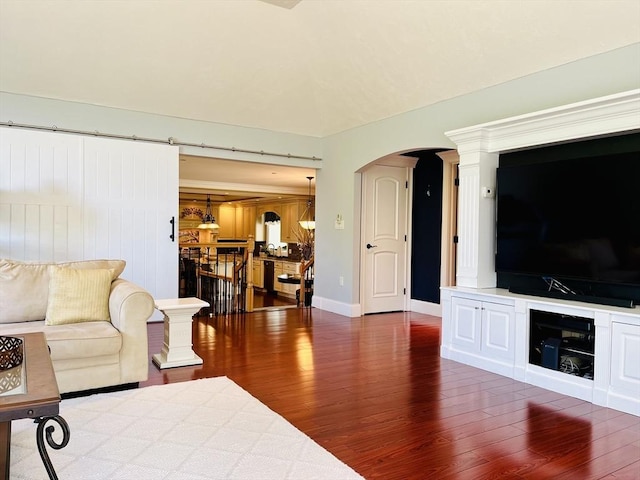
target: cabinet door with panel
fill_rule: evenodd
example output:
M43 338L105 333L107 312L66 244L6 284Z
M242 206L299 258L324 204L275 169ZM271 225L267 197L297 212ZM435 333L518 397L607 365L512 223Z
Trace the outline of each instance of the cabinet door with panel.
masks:
M452 302L452 343L461 349L471 353L480 353L485 354L492 358L514 360L515 356L515 311L513 306L481 301L472 299L453 297Z
M284 290L284 284L278 281L278 276L283 274L284 273L283 266L283 262L281 261L274 261L274 290L277 292L283 292Z
M234 238L236 234L235 229L236 224L235 207L228 205L223 204L219 206L218 211L218 217L216 218L217 222L220 227L218 232L220 238Z
M457 347L466 351L475 353L479 352L480 346L481 325L482 317L481 312L482 302L472 299L452 297L452 343Z
M482 312L481 338L482 342L480 349L484 354L487 354L493 358L500 358L511 361L515 360L515 311L513 306L486 302L482 302L481 308Z
M243 207L239 206L234 208L235 220L235 236L239 239L246 238L244 231L244 211Z
M257 214L255 206L244 206L243 209L243 213L242 217L243 221L243 229L242 238L248 238L249 234L255 237L256 233L256 224Z
M283 273L291 275L300 274L300 262L290 262L286 261L288 262L283 262ZM295 295L296 291L299 287L299 284L283 284L283 290L282 288L283 293L290 295Z
M281 221L281 241L287 243L295 243L297 240L295 233L295 229L297 228L298 216L298 203L290 203L288 204L283 204L281 208L282 212Z
M631 324L615 322L612 322L611 337L611 386L615 387L626 393L634 398L640 398L640 326Z
M253 280L254 286L260 288L264 288L264 274L263 265L264 267L263 261L254 258L253 263Z

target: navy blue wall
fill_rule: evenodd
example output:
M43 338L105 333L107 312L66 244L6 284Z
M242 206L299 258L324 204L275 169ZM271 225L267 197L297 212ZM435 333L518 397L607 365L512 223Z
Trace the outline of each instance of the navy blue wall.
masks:
M413 195L412 218L411 299L440 304L441 239L442 217L442 195L443 161L433 152L425 151L419 153L419 159L413 171Z

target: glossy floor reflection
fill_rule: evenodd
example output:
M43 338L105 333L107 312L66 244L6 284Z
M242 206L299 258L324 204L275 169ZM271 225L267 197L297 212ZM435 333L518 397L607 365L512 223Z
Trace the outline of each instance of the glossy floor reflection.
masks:
M254 292L254 308L258 309L275 307L279 308L286 307L291 307L296 306L296 299L280 294L277 295L273 293L269 294L265 292Z
M492 478L529 479L640 479L640 418L571 398L451 361L439 358L440 318L414 313L398 313L348 318L320 310L307 308L257 312L238 317L199 318L194 324L194 349L204 360L204 365L160 371L151 364L149 384L166 383L225 374L368 479L474 479ZM162 345L162 324L149 324L150 354L159 351Z

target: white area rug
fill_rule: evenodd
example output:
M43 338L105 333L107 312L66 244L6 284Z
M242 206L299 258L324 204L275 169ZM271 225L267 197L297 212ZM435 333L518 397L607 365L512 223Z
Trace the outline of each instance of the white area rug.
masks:
M125 479L141 480L284 479L310 480L315 479L342 480L363 478L281 417L226 377L220 377L65 400L61 403L60 412L71 428L70 443L60 451L47 448L60 480ZM46 474L35 445L35 425L32 420L19 420L12 423L11 480L46 479Z

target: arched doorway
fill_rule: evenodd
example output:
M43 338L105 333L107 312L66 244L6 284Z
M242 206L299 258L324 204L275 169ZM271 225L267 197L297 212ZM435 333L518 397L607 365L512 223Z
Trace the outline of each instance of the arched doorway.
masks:
M422 149L387 156L369 164L359 172L362 180L360 249L361 255L360 281L361 289L360 296L362 314L398 310L397 294L406 289L401 309L437 315L441 314L439 296L439 287L455 285L455 243L457 208L457 189L456 185L458 156L456 151L445 151L441 149ZM404 263L398 265L391 260L401 258L400 251L393 254L387 252L386 270L378 268L367 261L372 255L373 246L370 229L375 222L388 222L397 220L376 218L372 197L366 196L372 185L366 186L367 173L381 165L407 172L406 235L406 252ZM394 289L389 269L393 265L393 275L406 285ZM389 207L382 210L393 217L395 210ZM383 298L381 307L379 299L385 296L389 301L386 305ZM385 277L381 280L376 277L381 271ZM377 293L378 297L371 306L372 299Z

